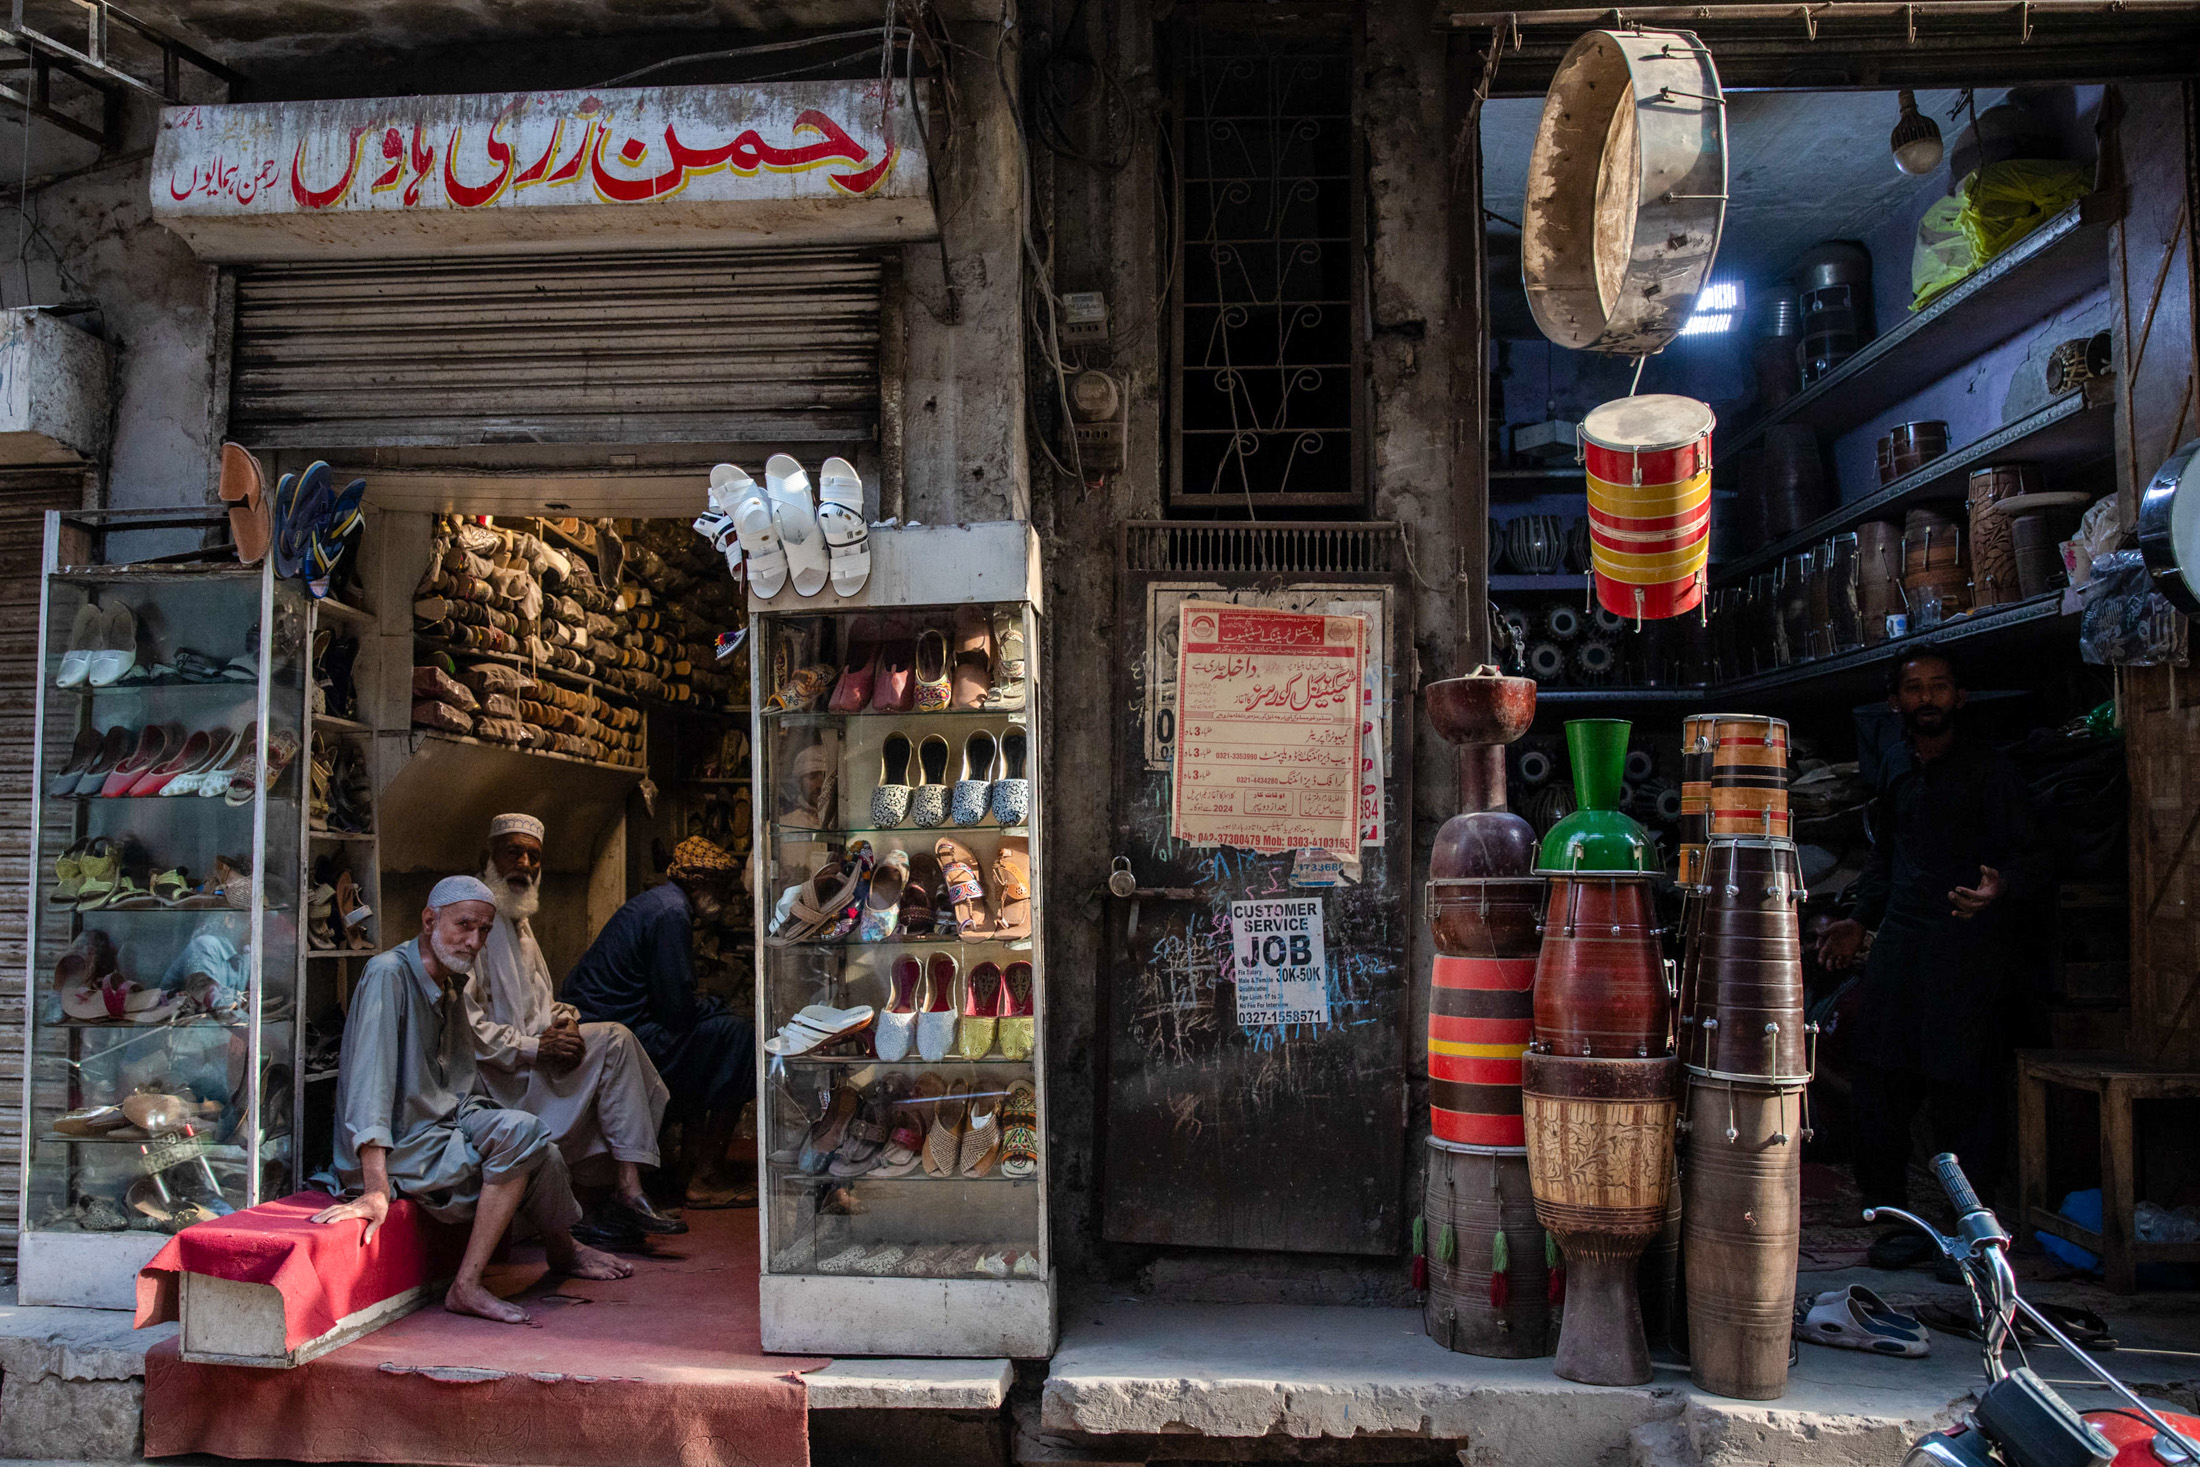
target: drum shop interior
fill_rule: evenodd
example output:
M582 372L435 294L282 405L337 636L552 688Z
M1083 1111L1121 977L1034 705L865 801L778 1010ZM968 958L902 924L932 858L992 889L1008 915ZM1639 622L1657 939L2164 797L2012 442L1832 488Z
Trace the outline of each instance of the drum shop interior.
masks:
M1635 861L1678 878L1642 919L1665 926L1677 1011L1683 1167L1705 1167L1686 1204L1754 1183L1710 1154L1793 1150L1799 1158L1802 1269L1933 1268L1936 1257L1859 1215L1871 1201L1951 1218L1926 1158L1955 1150L2006 1219L2022 1211L2045 1245L2019 1254L2030 1276L2068 1279L2106 1268L2116 1288L2190 1289L2200 1282L2200 1113L2174 1097L2132 1110L2101 1077L2126 1064L2133 915L2125 725L2130 669L2183 663L2181 622L2118 492L2120 454L2176 481L2195 426L2174 404L2164 442L2128 444L2126 342L2163 304L2186 314L2183 256L2157 299L2114 300L2104 189L2144 208L2120 172L2113 87L2053 84L2006 89L1726 92L1724 173L1666 174L1672 220L1724 217L1714 264L1657 345L1628 345L1626 287L1584 282L1566 239L1566 160L1542 97L1492 97L1480 114L1490 323L1487 566L1496 667L1534 684L1534 718L1504 750L1502 788L1539 843L1537 867ZM1574 934L1607 915L1578 892L1548 910L1527 1081L1532 1156L1539 1057L1602 1053L1590 1023L1553 1041L1543 1021L1553 932ZM1759 931L1733 913L1792 901L1802 991L1761 1012ZM1726 1393L1759 1394L1785 1367L1697 1357L1697 1382ZM1433 894L1478 859L1439 836ZM2102 1061L2066 1074L2016 1057L2045 1049ZM1848 1329L1875 1307L1829 1298L1824 1327ZM1614 857L1611 810L1630 818L1642 851ZM2139 1244L2100 1256L2103 1210ZM1498 776L1462 765L1466 807ZM1878 1157L1909 1141L1908 1173ZM1720 1263L1754 1267L1744 1241ZM1433 1018L1432 1088L1444 1075ZM1494 736L1463 717L1469 745Z

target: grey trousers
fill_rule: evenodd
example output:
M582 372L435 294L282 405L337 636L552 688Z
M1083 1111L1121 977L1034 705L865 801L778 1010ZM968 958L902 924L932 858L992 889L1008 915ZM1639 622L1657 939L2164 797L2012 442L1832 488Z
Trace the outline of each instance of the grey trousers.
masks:
M567 1164L543 1120L522 1111L477 1107L457 1117L453 1123L482 1162L478 1177L470 1187L455 1187L441 1196L414 1197L432 1216L447 1222L470 1222L478 1205L480 1188L518 1176L526 1178L527 1184L519 1212L544 1234L567 1231L583 1214L572 1192Z

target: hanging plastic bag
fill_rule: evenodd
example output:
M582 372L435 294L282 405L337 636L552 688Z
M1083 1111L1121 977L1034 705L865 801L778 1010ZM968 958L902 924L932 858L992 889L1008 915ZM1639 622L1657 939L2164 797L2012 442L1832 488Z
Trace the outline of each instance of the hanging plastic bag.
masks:
M2082 608L2079 637L2082 660L2091 665L2149 666L2186 664L2184 623L2163 595L2153 589L2152 577L2137 550L2122 550L2095 557L2089 578L2080 589Z
M2016 244L2037 227L2091 190L2089 168L2061 161L2017 159L1988 164L1966 176L1950 197L1935 201L1920 220L1912 268L1913 311L1924 309L1934 298Z

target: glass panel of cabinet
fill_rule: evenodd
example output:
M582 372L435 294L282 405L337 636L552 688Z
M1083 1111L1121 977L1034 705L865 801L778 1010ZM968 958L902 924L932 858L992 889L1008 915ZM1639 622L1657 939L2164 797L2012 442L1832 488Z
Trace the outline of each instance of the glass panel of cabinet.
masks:
M115 513L49 514L45 552L28 928L21 1281L24 1303L128 1304L135 1271L180 1227L285 1194L294 1186L292 1119L297 1020L305 592L267 567L190 558L212 517Z

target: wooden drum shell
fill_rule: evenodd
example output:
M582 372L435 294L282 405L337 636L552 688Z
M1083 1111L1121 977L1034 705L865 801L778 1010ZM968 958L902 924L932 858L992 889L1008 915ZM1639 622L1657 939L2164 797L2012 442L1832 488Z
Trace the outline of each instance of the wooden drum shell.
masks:
M1680 884L1693 885L1701 882L1705 840L1718 835L1788 838L1791 829L1787 785L1789 747L1788 726L1784 720L1749 714L1700 714L1683 720L1683 810L1680 833Z
M1654 877L1642 875L1583 874L1552 876L1534 987L1534 1047L1546 1054L1599 1059L1654 1059L1670 1054L1671 1009L1654 906Z
M1539 925L1544 899L1542 877L1432 878L1428 883L1428 917L1437 953L1447 956L1477 958L1534 958L1540 947Z
M1768 1084L1800 1084L1808 1081L1798 907L1802 892L1798 852L1791 842L1714 837L1709 846L1703 883L1685 909L1679 1032L1680 1055L1689 1072Z
M1800 1238L1802 1092L1794 1087L1724 1086L1691 1079L1688 1088L1688 1138L1683 1180L1682 1238L1692 1380L1698 1387L1722 1396L1753 1400L1777 1399L1786 1389Z
M1537 966L1534 957L1468 958L1441 955L1434 959L1428 1032L1428 1059L1432 1138L1454 1146L1516 1150L1525 1145L1520 1097L1521 1059L1531 1038L1533 1002L1530 990Z
M1429 1337L1455 1351L1493 1358L1534 1358L1548 1354L1554 1339L1544 1230L1537 1220L1525 1154L1459 1153L1432 1147L1428 1162L1424 1212L1428 1257L1428 1287L1423 1319ZM1504 1305L1491 1303L1493 1244L1499 1229L1506 1235L1508 1262ZM1448 1264L1439 1255L1438 1241L1446 1224L1453 1227L1456 1251Z

